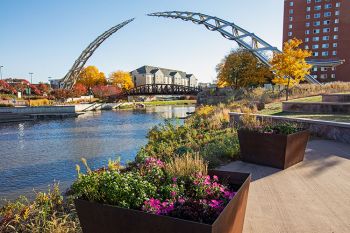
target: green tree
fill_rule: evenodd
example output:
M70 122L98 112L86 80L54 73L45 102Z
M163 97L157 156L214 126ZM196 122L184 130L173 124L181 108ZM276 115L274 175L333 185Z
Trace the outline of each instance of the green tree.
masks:
M249 51L242 49L234 50L228 55L217 65L216 70L218 74L217 78L219 87L226 87L228 86L236 89L241 87L245 88L247 87L254 86L266 83L269 79L271 80L273 75L267 66L262 63L249 52Z

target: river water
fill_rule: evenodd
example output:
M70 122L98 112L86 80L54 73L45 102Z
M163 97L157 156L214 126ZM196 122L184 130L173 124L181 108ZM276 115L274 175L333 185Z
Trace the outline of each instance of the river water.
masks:
M133 160L138 150L147 143L146 135L149 129L167 119L186 116L186 112L195 111L193 106L158 106L149 108L145 111L107 111L87 113L76 118L57 120L29 122L0 124L0 199L12 199L20 195L33 196L33 190L38 191L47 190L49 185L55 181L60 183L61 190L65 190L76 177L75 165L79 163L82 157L86 158L91 168L96 168L106 164L109 159L114 159L120 156L122 163Z

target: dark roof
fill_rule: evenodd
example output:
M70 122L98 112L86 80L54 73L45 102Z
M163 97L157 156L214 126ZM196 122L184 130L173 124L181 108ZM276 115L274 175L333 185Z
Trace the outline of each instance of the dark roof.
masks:
M186 73L182 71L174 70L163 68L151 66L146 65L141 67L135 70L141 74L153 74L157 72L158 70L162 71L162 73L166 76L173 76L177 73L179 73L182 78L187 78L191 76L187 76L187 74Z

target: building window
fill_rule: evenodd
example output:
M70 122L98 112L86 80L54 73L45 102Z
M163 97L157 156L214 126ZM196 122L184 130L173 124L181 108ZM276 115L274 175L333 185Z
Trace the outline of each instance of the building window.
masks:
M340 7L340 2L337 2L336 5L336 7Z
M307 29L305 32L306 35L309 35L310 33L309 29L308 31Z
M337 40L339 38L338 35L334 35L333 38L335 40Z
M293 8L292 10L291 8L289 11L289 14L293 14L294 12Z
M323 41L328 41L329 40L329 36L323 36Z
M306 10L307 12L311 11L311 7L307 7Z
M305 38L305 42L309 42L309 38Z
M318 68L316 67L314 67L312 68L313 72L317 72Z
M313 37L313 41L319 41L319 37Z
M325 9L329 9L332 8L332 4L326 4L325 7Z
M293 17L291 15L289 18L290 23L291 22L293 21Z
M334 32L338 32L339 28L338 30L338 27L335 27L334 30Z
M327 67L321 67L321 71L325 72L326 71L328 70Z
M336 75L335 74L331 74L331 78L334 79L335 79Z
M337 43L333 43L333 48L336 48L337 47Z
M307 0L307 4L310 4L311 2L311 0Z
M341 11L336 11L335 14L337 16L339 16L340 12Z
M294 34L292 32L288 32L288 36L290 37Z
M309 48L309 46L307 45L305 45L305 49L308 50Z
M329 48L329 44L322 44L322 48Z
M330 24L330 20L324 20L323 23L325 25L329 25Z
M328 56L328 51L323 51L322 54L322 56Z
M320 18L321 14L319 13L315 14L314 13L314 18Z
M318 3L322 1L323 0L315 0L316 3Z
M320 26L321 22L320 24L320 21L316 21L312 24L315 26Z
M306 27L310 27L310 23L308 21L305 25Z
M320 33L320 29L314 29L313 32L315 34L319 34Z
M330 32L330 28L323 28L323 33L327 33Z
M292 6L294 6L294 2L292 0L289 5Z
M313 45L312 44L312 49L318 49L319 47L319 45L317 44Z
M306 15L306 19L310 19L310 15Z
M338 55L337 54L337 51L333 51L332 54L334 56Z
M293 27L293 25L291 24L289 24L289 29L292 29Z
M312 56L317 57L318 57L318 52L314 52L313 51Z
M339 23L339 19L335 19L335 24L338 24Z
M320 77L322 79L327 79L327 74L321 74Z
M324 17L330 17L331 16L331 12L325 12L324 15Z
M318 5L314 7L314 10L321 10L322 9L321 5Z

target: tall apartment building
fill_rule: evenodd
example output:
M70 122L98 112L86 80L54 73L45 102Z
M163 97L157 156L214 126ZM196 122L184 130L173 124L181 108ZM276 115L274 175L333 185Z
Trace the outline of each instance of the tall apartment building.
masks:
M319 81L323 82L332 81L350 81L350 0L284 0L284 20L283 41L288 41L289 39L296 38L303 40L303 48L307 49L312 51L312 56L308 59L331 64L338 61L345 60L343 64L336 67L325 66L312 68L311 75Z

